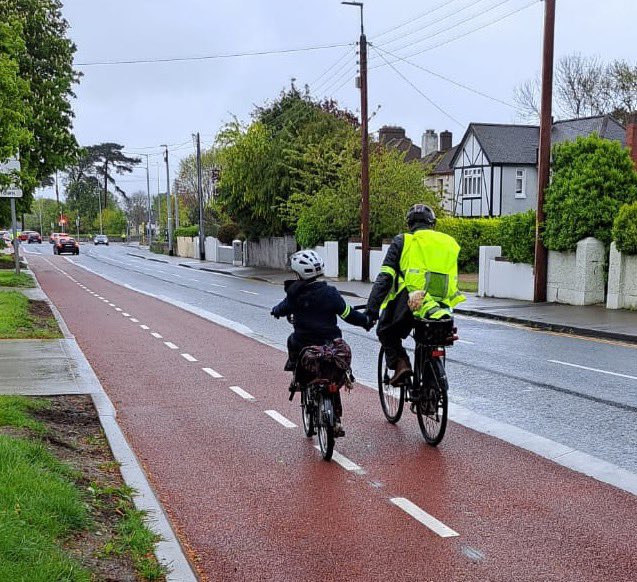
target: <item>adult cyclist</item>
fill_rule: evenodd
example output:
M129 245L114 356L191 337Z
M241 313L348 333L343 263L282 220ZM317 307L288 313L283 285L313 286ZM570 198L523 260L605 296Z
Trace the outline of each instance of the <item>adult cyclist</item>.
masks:
M410 361L402 342L413 329L414 317L435 320L451 317L452 308L466 299L457 289L457 261L460 247L453 237L434 230L436 222L435 213L428 205L416 204L409 209L406 219L409 232L396 236L388 250L379 274L376 279L367 303L367 315L373 321L378 320L377 334L385 351L387 366L395 372L389 382L394 386L401 385L412 372ZM408 305L409 293L413 291L424 291L423 305L413 312Z

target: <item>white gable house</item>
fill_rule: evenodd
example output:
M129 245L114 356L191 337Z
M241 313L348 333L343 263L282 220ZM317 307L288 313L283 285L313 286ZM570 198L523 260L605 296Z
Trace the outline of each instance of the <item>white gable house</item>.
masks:
M471 123L460 143L450 164L454 173L454 193L451 211L455 216L470 217L489 217L513 214L537 208L537 162L539 139L539 126L483 124ZM556 122L552 130L552 142L556 143L596 133L602 137L625 143L626 132L620 124L608 115Z

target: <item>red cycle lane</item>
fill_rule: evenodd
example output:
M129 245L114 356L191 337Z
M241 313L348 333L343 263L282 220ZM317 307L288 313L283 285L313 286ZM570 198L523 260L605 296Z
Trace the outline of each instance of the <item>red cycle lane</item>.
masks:
M288 403L286 389L290 376L282 371L283 353L165 303L112 284L57 257L31 260L42 286L60 310L118 410L118 419L185 544L192 549L200 572L209 580L379 580L390 576L397 580L632 580L637 569L636 554L632 538L637 528L636 498L502 442L451 423L445 440L437 450L424 445L412 414L407 412L396 428L384 422L375 392L360 386L344 397L347 436L337 442L337 450L359 466L362 471L347 471L336 463L322 462L312 440L305 439L300 428L285 428L264 414L273 409L300 425L298 402ZM457 537L442 538L390 502L405 497L458 533ZM229 389L237 385L255 398L246 400ZM215 379L201 370L209 366L224 377ZM98 299L79 284L108 300ZM189 354L196 362L186 360L181 354Z

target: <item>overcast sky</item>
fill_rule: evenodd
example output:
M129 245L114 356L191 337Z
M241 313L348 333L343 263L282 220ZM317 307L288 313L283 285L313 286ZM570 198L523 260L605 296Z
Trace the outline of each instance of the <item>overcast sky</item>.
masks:
M356 72L356 43L360 31L358 7L342 6L339 0L111 0L98 4L84 0L65 0L64 14L71 26L70 36L77 45L76 64L85 75L77 88L75 132L82 146L111 140L125 145L128 151L150 153L151 191L156 193L160 144L172 144L171 172L175 172L180 158L193 151L191 134L200 130L204 145L210 145L220 127L235 115L247 121L254 106L274 97L295 78L298 86L309 83L315 97L332 96L341 104L357 112L360 98L353 79ZM365 4L365 26L368 39L380 49L408 58L418 65L510 104L514 87L540 71L544 3L538 0L368 0ZM383 125L401 125L418 146L424 129L451 130L456 144L470 122L515 122L515 109L461 88L398 60L394 65L428 100L402 78L370 48L370 54L369 95L370 112L380 108L370 124L373 132ZM557 0L556 57L573 52L637 61L634 24L637 19L637 3L633 0ZM93 66L82 64L109 61L192 57L334 45L347 45L330 49L261 56L164 63ZM146 189L145 170L123 178L120 185L127 192ZM165 168L160 168L161 189L165 190Z

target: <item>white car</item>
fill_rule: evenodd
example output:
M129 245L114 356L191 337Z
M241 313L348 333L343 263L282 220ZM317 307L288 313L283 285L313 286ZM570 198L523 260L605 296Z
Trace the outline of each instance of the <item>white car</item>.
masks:
M109 240L107 236L102 234L100 235L96 235L94 238L94 245L96 245L103 244L108 246L109 244Z

